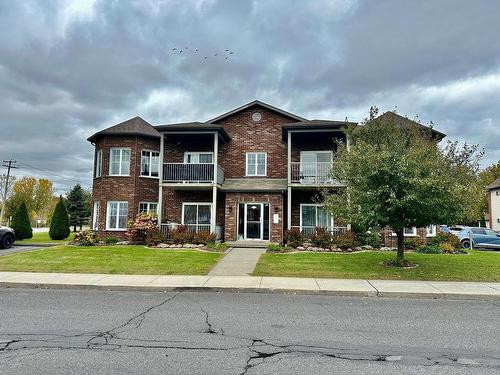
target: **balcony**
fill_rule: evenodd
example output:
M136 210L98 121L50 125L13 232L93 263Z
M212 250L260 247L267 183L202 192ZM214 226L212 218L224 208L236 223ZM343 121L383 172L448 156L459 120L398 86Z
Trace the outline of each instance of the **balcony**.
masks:
M224 172L220 165L217 165L217 181L214 181L214 175L215 165L211 163L199 163L195 164L183 163L164 163L163 168L163 183L190 184L214 184L212 183L222 184L224 180Z
M291 162L291 171L290 182L293 184L316 185L339 185L338 181L332 178L331 174L332 162Z

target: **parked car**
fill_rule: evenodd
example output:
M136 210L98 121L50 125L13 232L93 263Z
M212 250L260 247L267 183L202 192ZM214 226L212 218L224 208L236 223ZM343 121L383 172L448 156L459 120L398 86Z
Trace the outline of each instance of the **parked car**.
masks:
M0 226L0 248L4 248L5 249L10 248L15 241L15 233L13 229L8 227L4 227Z
M500 234L497 232L491 229L480 227L468 227L461 230L458 236L462 244L463 248L470 248L470 240L472 239L473 248L481 248L496 249L500 249Z
M455 226L448 227L448 232L458 236L460 232L465 229L469 228L471 227L459 225L455 225Z

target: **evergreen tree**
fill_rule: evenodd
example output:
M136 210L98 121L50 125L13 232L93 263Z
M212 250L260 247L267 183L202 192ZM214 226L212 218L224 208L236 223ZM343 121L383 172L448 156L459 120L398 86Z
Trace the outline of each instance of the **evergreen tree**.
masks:
M20 240L32 238L33 234L28 212L25 202L23 201L17 208L14 214L11 225L15 232L16 238L18 240Z
M67 208L69 216L69 222L70 226L73 226L73 231L76 232L77 226L81 227L87 223L90 215L89 205L87 197L85 192L79 183L72 188L68 194L66 201L67 201Z
M61 240L66 238L69 236L70 232L68 213L62 196L60 196L59 201L56 206L52 218L49 233L50 238L54 240Z

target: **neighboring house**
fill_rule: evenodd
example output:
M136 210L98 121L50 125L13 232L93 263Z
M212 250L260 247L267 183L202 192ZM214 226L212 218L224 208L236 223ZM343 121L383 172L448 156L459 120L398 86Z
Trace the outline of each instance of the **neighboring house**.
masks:
M336 190L344 186L330 177L330 171L338 141L347 142L343 128L351 123L345 121L309 120L259 101L254 101L205 122L179 123L153 126L139 116L94 134L88 140L95 145L94 183L93 188L93 228L101 235L111 234L120 235L126 230L128 220L134 218L139 212L156 211L164 233L182 223L195 231L210 231L218 233L219 238L227 241L243 239L282 242L286 228L299 228L306 234L311 233L316 226L328 227L332 232L345 229L321 206L320 193L322 189ZM407 235L435 235L435 226L425 230L409 229ZM422 125L392 113L381 116L392 116L404 125ZM439 140L445 135L433 130L433 135Z
M500 231L500 178L497 178L494 182L486 187L488 191L489 218L489 223L488 227L496 231Z

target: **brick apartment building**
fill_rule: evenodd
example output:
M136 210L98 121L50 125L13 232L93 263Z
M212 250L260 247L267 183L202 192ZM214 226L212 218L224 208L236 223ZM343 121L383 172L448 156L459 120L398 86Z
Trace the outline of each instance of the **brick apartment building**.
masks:
M181 223L196 231L213 231L223 240L255 240L282 242L286 228L299 228L307 235L317 226L328 227L332 232L345 229L321 206L320 193L322 189L339 189L344 186L330 177L330 169L334 158L337 141L347 142L343 128L350 123L343 121L309 120L259 101L254 101L204 122L179 123L153 126L140 117L136 117L96 133L87 139L95 146L93 190L93 229L101 235L111 234L121 236L127 228L127 222L141 212L156 211L164 233ZM436 234L435 225L428 228L409 228L405 235L427 237ZM391 116L395 122L402 121L418 126L423 126L389 111L381 116ZM392 242L391 233L383 235L386 242ZM433 130L439 140L445 135Z

